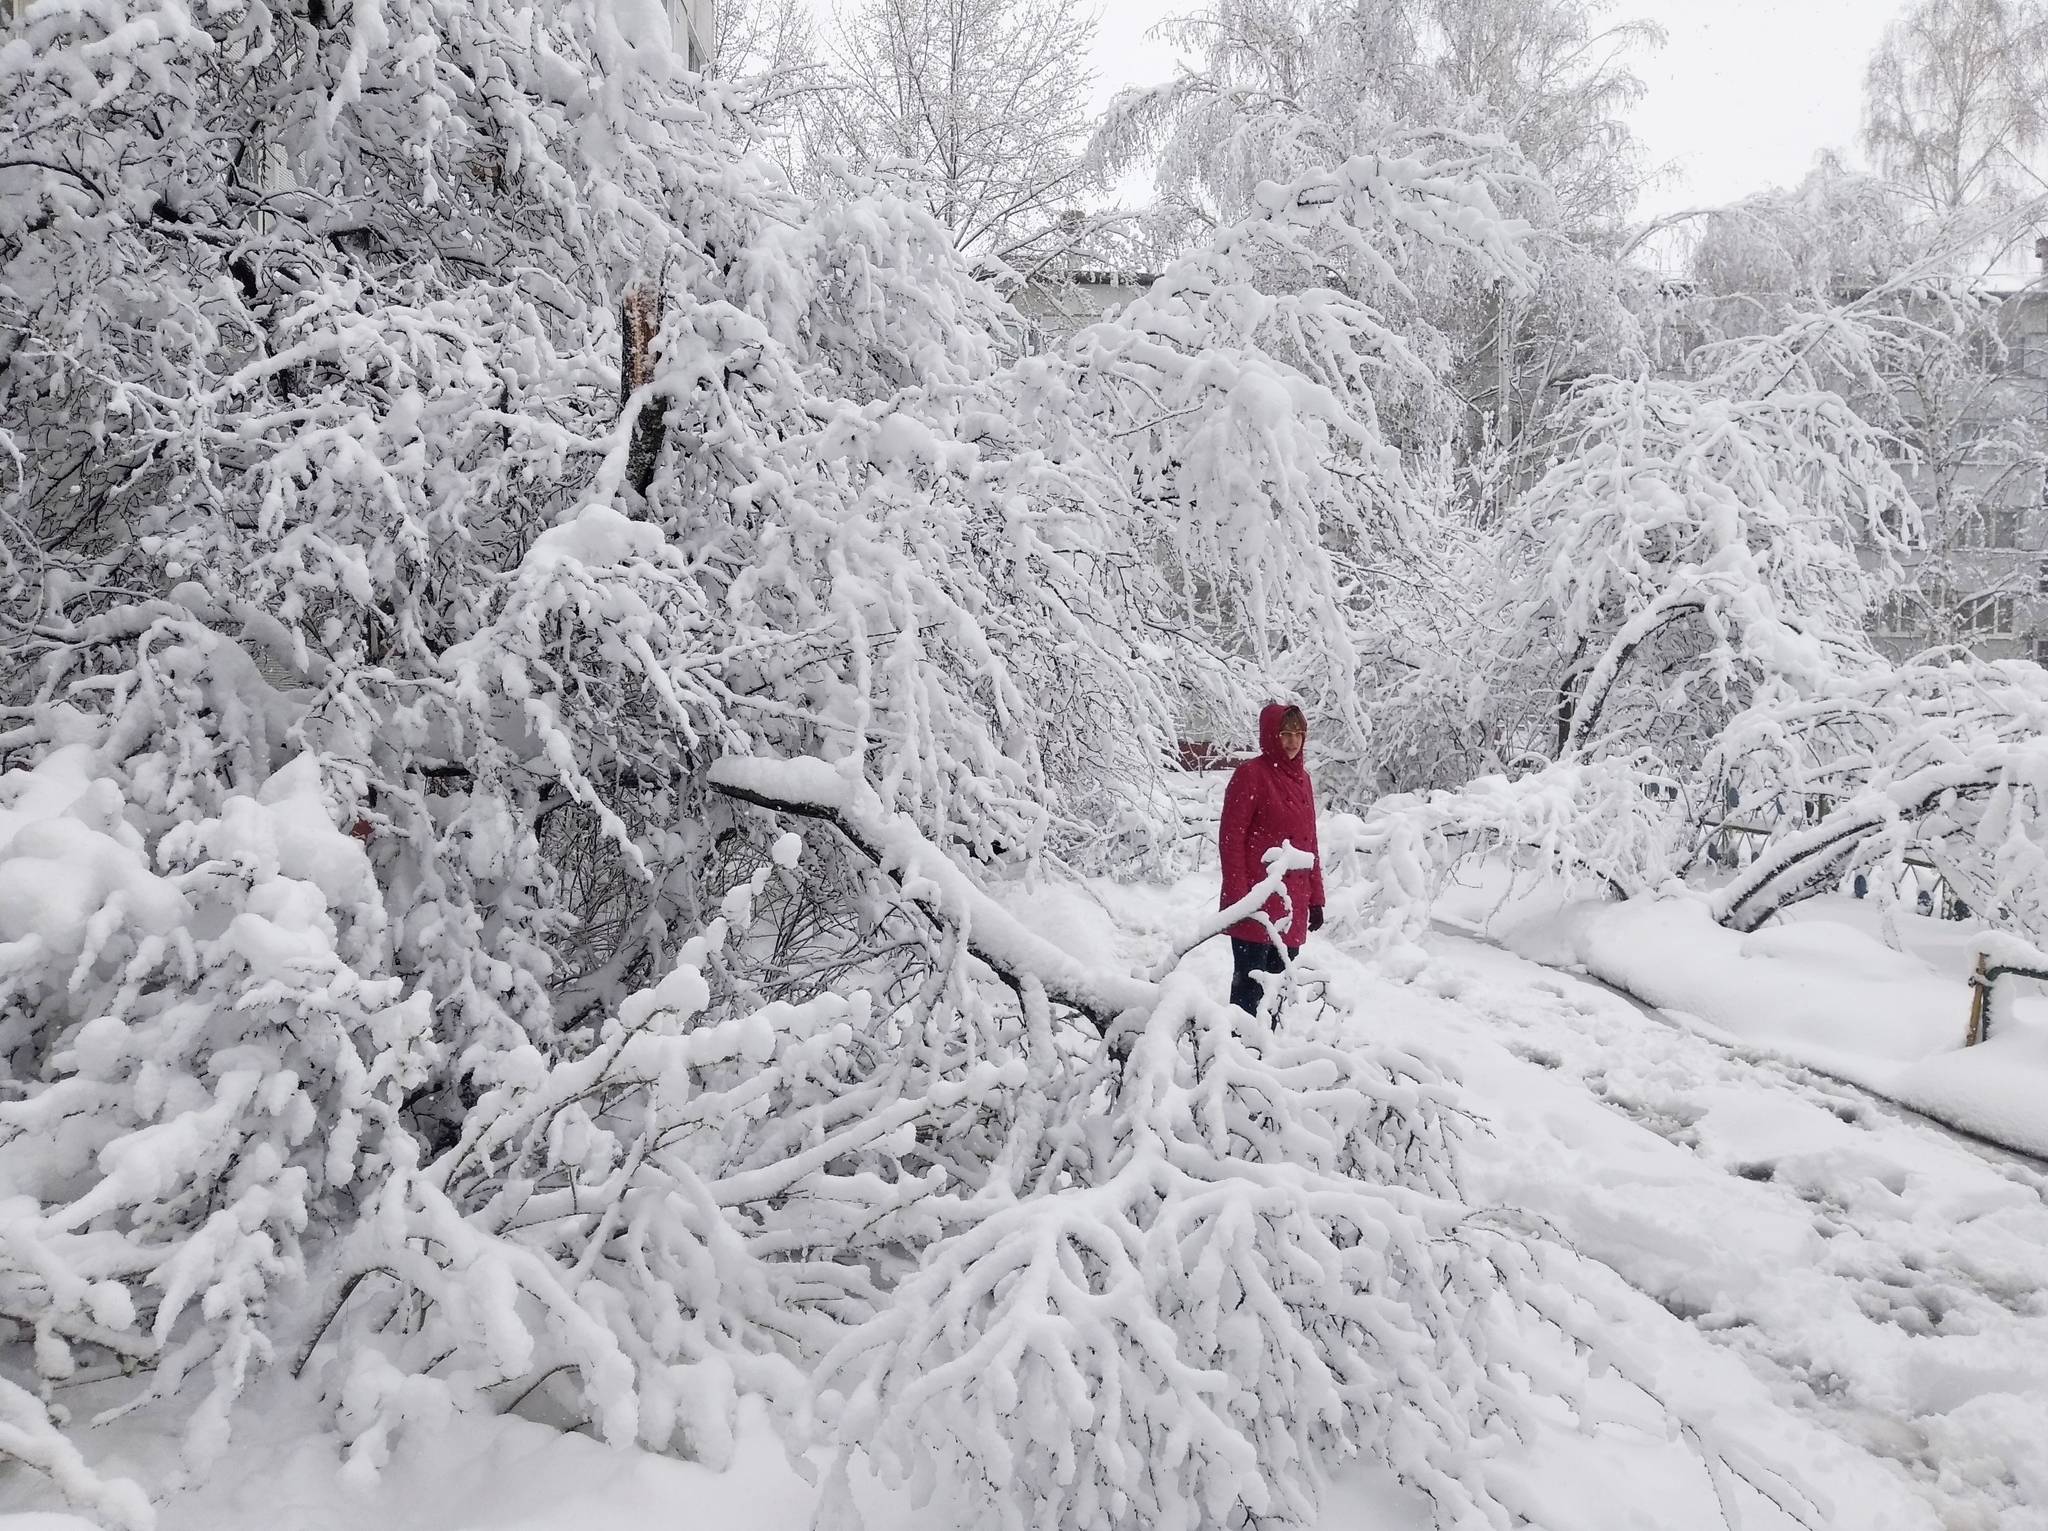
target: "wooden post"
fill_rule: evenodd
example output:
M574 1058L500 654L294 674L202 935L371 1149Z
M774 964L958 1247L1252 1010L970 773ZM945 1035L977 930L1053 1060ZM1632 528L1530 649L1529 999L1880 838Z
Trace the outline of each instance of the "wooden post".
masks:
M1974 970L1969 979L1972 995L1969 1019L1965 1041L1965 1047L1978 1045L1984 1038L1984 1018L1990 980L1986 976L1987 955L1981 952L1977 956Z

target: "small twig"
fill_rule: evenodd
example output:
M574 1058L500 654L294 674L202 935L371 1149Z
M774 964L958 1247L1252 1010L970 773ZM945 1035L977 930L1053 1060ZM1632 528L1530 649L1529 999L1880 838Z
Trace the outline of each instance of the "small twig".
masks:
M402 1277L388 1267L379 1265L357 1272L345 1282L342 1290L323 1321L302 1349L292 1368L291 1375L295 1381L300 1378L318 1346L364 1279L373 1274L383 1274L403 1286Z
M576 1370L576 1362L563 1362L545 1372L500 1413L508 1414L515 1411L537 1390L554 1376L563 1371Z

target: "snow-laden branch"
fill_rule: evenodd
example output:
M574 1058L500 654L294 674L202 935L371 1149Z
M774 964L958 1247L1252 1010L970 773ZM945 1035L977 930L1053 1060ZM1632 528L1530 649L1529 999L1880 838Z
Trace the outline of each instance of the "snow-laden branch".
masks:
M1715 894L1716 917L1738 929L1754 929L1779 908L1863 873L1880 902L1890 902L1909 857L1933 862L1979 913L2038 938L2048 933L2048 830L2043 829L2043 783L2048 781L2048 677L2030 663L1910 664L1841 684L1819 698L1762 704L1737 718L1715 748L1709 766L1738 789L1743 799L1797 809L1780 816L1750 865Z
M66 1501L93 1514L110 1531L155 1531L155 1509L139 1486L125 1478L103 1478L88 1465L74 1443L55 1427L44 1404L10 1379L0 1378L0 1454L48 1475Z
M1631 896L1660 887L1691 840L1685 822L1671 800L1672 784L1646 762L1605 760L1555 765L1521 777L1485 776L1456 791L1388 795L1362 816L1333 815L1322 837L1333 923L1369 934L1380 943L1414 945L1428 928L1431 906L1462 864L1487 856L1502 857L1520 873L1564 890L1588 886L1604 896Z
M1154 984L1089 968L1025 926L974 885L969 876L904 818L888 811L867 782L815 757L789 760L727 756L714 763L708 778L714 790L743 802L829 821L899 884L905 896L944 924L960 931L972 952L1015 990L1035 982L1049 999L1082 1012L1104 1035L1124 1012L1149 1009L1159 996Z
M1362 1052L1278 1034L1255 1050L1237 1035L1238 1014L1184 973L1169 978L1137 1037L1114 1100L1069 1096L1038 1134L1074 1144L1027 1195L985 1194L932 1205L951 1225L883 1312L847 1334L824 1362L823 1379L845 1397L833 1483L841 1485L855 1449L916 1475L995 1483L1038 1524L1091 1531L1130 1522L1195 1527L1243 1515L1312 1522L1329 1456L1366 1451L1426 1490L1446 1524L1503 1525L1506 1517L1478 1468L1489 1438L1512 1435L1525 1402L1487 1369L1492 1266L1463 1236L1466 1216L1448 1169L1459 1122L1451 1088L1427 1062L1383 1047ZM1110 1130L1068 1134L1107 1109Z
M1312 868L1316 863L1316 854L1295 847L1287 840L1268 850L1262 856L1268 873L1241 898L1206 917L1192 935L1179 942L1171 953L1157 964L1148 976L1155 983L1163 980L1189 952L1242 919L1258 917L1271 933L1275 931L1275 922L1261 914L1267 901L1277 895L1291 901L1285 882L1287 872ZM1281 944L1275 934L1273 944Z
M1741 868L1710 895L1716 920L1749 931L1798 900L1845 887L1860 874L1879 904L1890 904L1914 865L1935 868L1978 914L2038 940L2048 933L2048 742L2048 676L2030 663L1860 665L1808 697L1782 687L1733 714L1690 771L1664 769L1650 756L1562 762L1517 778L1481 777L1458 791L1384 797L1361 821L1338 815L1324 841L1334 920L1365 918L1383 932L1411 938L1426 925L1429 905L1455 867L1478 852L1505 853L1515 866L1568 884L1586 879L1623 898L1655 890L1730 847L1723 823L1732 792L1749 845ZM1627 644L1671 608L1654 604L1617 641Z

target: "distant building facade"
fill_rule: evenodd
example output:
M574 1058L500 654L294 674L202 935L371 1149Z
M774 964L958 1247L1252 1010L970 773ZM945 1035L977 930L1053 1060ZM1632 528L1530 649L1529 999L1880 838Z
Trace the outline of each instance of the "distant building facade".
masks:
M1028 354L1054 348L1081 329L1117 312L1149 290L1157 274L1090 269L1079 269L1038 276L1024 283L1011 294L1011 304L1020 316L1019 348Z
M1901 560L1909 584L1882 604L1871 628L1879 648L1896 659L1939 644L1963 644L1982 659L2025 658L2048 664L2048 400L2048 286L2017 275L1991 294L1997 306L1973 344L1969 369L1905 384L1899 392L1915 454L1901 453L1897 466L1920 510L1921 522ZM2048 239L2036 251L2048 255Z
M673 27L676 53L685 57L691 70L701 72L709 67L716 55L717 29L716 0L664 0Z

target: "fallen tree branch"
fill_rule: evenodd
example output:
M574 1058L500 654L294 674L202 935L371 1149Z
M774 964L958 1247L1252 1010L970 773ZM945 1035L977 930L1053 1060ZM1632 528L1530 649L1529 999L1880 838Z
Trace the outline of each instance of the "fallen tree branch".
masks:
M973 884L967 874L905 819L888 809L863 778L843 774L825 761L808 757L786 760L728 756L713 763L708 780L713 790L736 801L828 822L898 884L905 897L932 917L959 931L971 954L1022 996L1026 978L1037 981L1048 1000L1080 1012L1105 1036L1119 1016L1133 1010L1149 1011L1159 999L1158 986L1143 979L1093 970L1029 929Z
M1276 894L1287 900L1285 877L1290 871L1312 868L1316 863L1316 856L1283 840L1282 845L1266 851L1263 858L1268 868L1267 876L1234 903L1211 914L1192 937L1178 944L1173 952L1154 967L1149 976L1152 982L1162 981L1189 952L1244 918L1256 918L1265 924L1273 945L1284 946L1271 920L1263 915L1264 905Z

